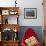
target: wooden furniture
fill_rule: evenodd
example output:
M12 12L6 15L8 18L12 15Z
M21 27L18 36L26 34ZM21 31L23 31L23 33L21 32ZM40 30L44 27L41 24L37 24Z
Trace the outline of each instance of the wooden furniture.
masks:
M0 40L0 46L2 46L2 42Z
M44 1L44 25L46 28L46 0L42 0Z
M0 41L0 46L18 46L18 42L20 41L15 39L15 40L8 40L7 42L6 40L2 40L2 33L4 29L11 29L12 31L17 32L19 31L19 28L20 28L19 24L18 25L19 7L0 7L0 32L1 32L1 41ZM16 20L14 20L14 22L16 21L17 23L16 24L9 24L8 19L9 16L13 17L13 16L16 17ZM15 30L16 29L16 31ZM17 17L16 16L17 16Z
M20 28L19 24L0 24L0 28L1 32L6 28L9 28L13 30L13 32L15 28L17 31L18 32Z
M46 46L46 30L44 30L44 46Z
M11 17L15 16L13 17L17 16L17 20L18 20L18 18L19 12L18 14L19 10L19 7L0 7L0 12L1 24L5 24L8 23L8 16L13 16ZM17 22L17 23L18 23L19 22Z
M44 1L44 42L45 46L46 46L46 0L42 0Z
M2 42L3 46L18 46L18 41L4 41L6 42Z

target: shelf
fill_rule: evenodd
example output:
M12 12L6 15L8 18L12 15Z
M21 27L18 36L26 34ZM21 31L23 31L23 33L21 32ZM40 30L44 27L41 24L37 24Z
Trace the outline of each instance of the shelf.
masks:
M0 23L5 24L18 24L18 16L14 16L13 15L9 16L2 16L2 22Z
M14 21L15 23L12 24L18 24L19 7L0 7L0 16L2 17L0 18L1 24L10 24L8 23L9 22L11 21L11 25L13 20L11 18L10 21L9 21L9 16L11 16L11 17L13 16L16 17L16 20L14 19L15 21ZM16 16L17 16L17 17ZM12 21L11 21L12 20Z
M18 40L14 40L16 41L9 40L11 41L2 41L5 43L13 43L14 42L15 43L20 41Z
M11 41L7 42L2 42L2 46L18 46L18 43L20 42L16 41L15 42L13 41L9 42Z
M14 31L15 28L18 32L20 28L19 24L0 24L1 30L0 28L1 31L6 28L12 29Z
M5 15L18 15L19 7L0 7L0 14Z
M20 41L17 39L18 38L18 35L17 34L18 34L18 31L19 31L20 27L18 23L19 7L0 7L0 22L2 23L0 24L0 32L2 33L0 34L1 36L0 37L1 37L1 41L0 41L1 44L0 44L0 46L18 46L18 42ZM8 38L6 38L6 42L5 39L2 38L6 37L5 35L7 34L7 36ZM12 23L14 19L14 22L15 24ZM6 31L6 34L4 35L5 32L4 31ZM7 39L10 39L8 42ZM14 38L15 38L15 41L14 41ZM10 31L8 29L10 29ZM12 32L12 34L10 34ZM12 37L12 35L14 36ZM15 37L16 34L16 37ZM10 17L12 17L10 18ZM13 32L15 32L13 33ZM9 37L9 36L11 36ZM15 18L16 18L16 19ZM12 23L12 24L11 23ZM8 31L9 31L9 32ZM11 32L10 31L11 31ZM13 31L13 32L12 31ZM8 33L7 32L8 32ZM10 32L10 33L9 32ZM4 37L3 36L4 36ZM11 38L11 39L10 38ZM16 41L17 40L17 41Z
M0 7L0 9L18 9L20 7Z

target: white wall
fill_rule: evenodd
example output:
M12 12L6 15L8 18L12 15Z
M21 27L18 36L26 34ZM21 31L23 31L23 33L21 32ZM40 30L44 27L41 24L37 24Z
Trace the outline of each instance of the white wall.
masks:
M17 6L21 7L20 8L19 16L20 14L19 19L19 24L22 26L43 26L43 16L44 18L43 13L43 9L42 2L44 1L40 0L17 0L17 4L18 2ZM37 8L37 19L24 19L24 8ZM7 7L11 6L15 6L15 5L14 1L16 0L0 0L0 6L4 7L4 6L6 7L9 6Z
M12 6L13 7L15 3L13 2L16 0L0 0L0 6L3 7L8 7Z
M20 8L21 6L20 10L21 8L20 14L21 12L20 17L22 19L19 19L21 24L20 25L24 26L22 25L26 26L24 25L29 26L43 26L43 19L44 15L43 17L43 11L42 0L27 0L21 1L23 0L17 2L20 2ZM37 8L37 19L24 19L24 8Z

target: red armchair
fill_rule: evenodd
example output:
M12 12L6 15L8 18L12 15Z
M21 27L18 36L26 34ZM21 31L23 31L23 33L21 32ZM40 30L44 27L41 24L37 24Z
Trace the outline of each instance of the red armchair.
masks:
M37 38L37 36L33 29L32 28L28 28L30 29L27 29L23 38L22 39L21 46L32 46L34 45L27 45L28 43L31 44L31 42L27 42L28 41L29 41L36 38L36 40L34 40L36 43L34 46L41 46L41 45L37 39L36 36ZM27 39L28 39L28 40L27 41ZM30 39L31 40L29 40L29 39ZM33 42L33 41L32 40L32 42ZM25 42L25 41L26 41L26 42Z

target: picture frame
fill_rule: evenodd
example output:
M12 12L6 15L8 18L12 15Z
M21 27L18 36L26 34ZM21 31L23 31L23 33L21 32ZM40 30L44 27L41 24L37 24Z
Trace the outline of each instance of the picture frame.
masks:
M24 8L24 19L37 19L37 8Z
M17 13L17 11L15 10L10 10L9 13L11 15L16 15Z
M9 10L2 10L2 15L9 15Z

